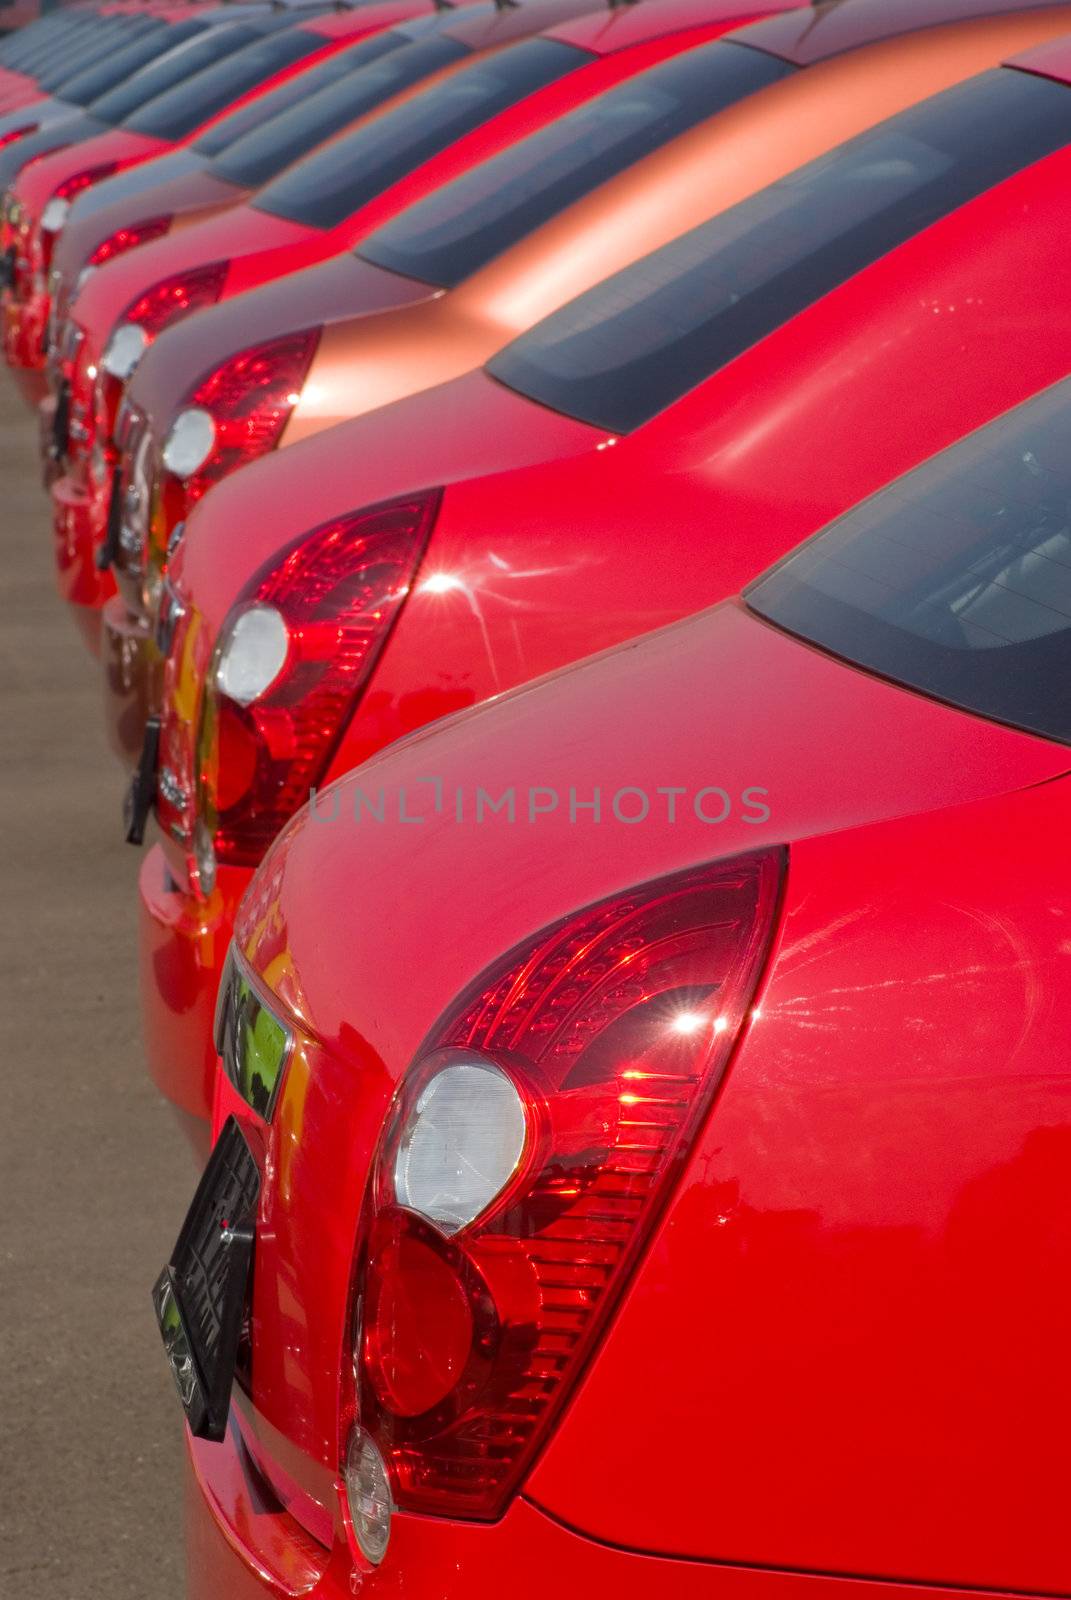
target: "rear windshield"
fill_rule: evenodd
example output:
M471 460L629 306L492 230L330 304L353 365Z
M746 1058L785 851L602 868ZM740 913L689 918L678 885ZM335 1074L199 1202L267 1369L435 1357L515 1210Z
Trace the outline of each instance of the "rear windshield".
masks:
M94 115L111 124L118 123L147 102L253 41L257 36L251 28L229 25L210 28L201 38L178 50L169 49L154 61L95 101L92 107Z
M79 47L65 47L54 54L49 52L41 63L37 79L39 87L50 92L80 76L86 69L114 53L145 32L157 33L163 25L158 20L142 19L128 19L124 28L120 28L116 19L104 23L90 35L79 42Z
M1013 70L997 69L955 87L839 147L595 287L507 347L487 368L504 383L553 409L620 433L638 427L794 315L914 234L1001 180L1063 145L1071 134L1071 97L1066 86Z
M406 47L346 77L225 150L213 163L217 175L248 187L260 187L285 167L299 160L325 140L382 105L394 95L471 53L468 47L455 39L440 35ZM340 175L325 157L324 166L332 168L332 178L337 184ZM302 192L307 194L315 178L302 182ZM280 163L279 148L291 153ZM337 163L345 172L345 162Z
M1071 384L1063 383L946 451L843 517L748 591L751 609L796 635L881 676L1002 723L1071 744Z
M358 254L376 264L437 286L452 287L596 187L707 118L796 70L772 55L718 41L683 53L604 93L441 188L368 237Z
M63 98L73 104L85 107L149 63L163 51L169 51L203 31L203 25L192 20L167 26L162 30L142 33L137 39L111 52L102 60L65 81Z
M216 115L238 97L298 60L324 46L322 35L294 28L287 28L246 47L150 101L126 120L125 125L138 132L172 140L183 138L203 122Z
M408 42L407 36L397 29L377 33L329 56L325 60L281 84L269 93L260 96L217 122L196 141L195 148L201 155L214 156L291 108L303 103L361 68L393 52Z
M398 107L336 141L289 170L256 197L257 208L318 228L331 228L403 176L494 115L588 61L591 55L573 46L549 39L532 39L511 46L459 70Z

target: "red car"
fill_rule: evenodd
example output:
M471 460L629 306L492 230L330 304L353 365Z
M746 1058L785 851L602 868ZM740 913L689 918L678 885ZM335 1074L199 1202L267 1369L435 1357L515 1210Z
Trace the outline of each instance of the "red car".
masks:
M70 415L78 409L82 432L67 474L53 485L54 522L61 558L61 587L76 604L100 604L113 590L111 575L97 566L113 493L114 425L122 383L151 339L190 310L246 289L252 273L284 275L301 262L332 254L336 280L328 291L340 317L352 308L365 278L380 278L340 251L411 201L636 73L726 30L756 8L741 9L740 0L691 0L591 15L556 25L551 33L499 50L503 27L514 33L562 13L562 0L498 17L452 21L435 42L487 36L480 59L445 69L418 95L410 93L289 170L258 193L255 201L114 262L86 283L60 342L76 353L70 383ZM711 110L726 102L726 90L741 95L787 70L765 55L751 74L746 68L718 73L690 97L698 118L703 94L709 93ZM289 237L291 247L240 254L235 239L264 237ZM290 274L283 289L305 304L306 286L322 299L322 283ZM394 299L411 298L421 287L395 276ZM277 213L293 213L295 194L305 197L302 225ZM392 72L408 70L399 51L383 65ZM226 236L226 259L214 259ZM404 54L428 50L431 40ZM265 127L257 141L275 134Z
M816 30L813 14L798 12L769 21L658 70L554 124L536 141L531 136L361 239L356 263L348 256L187 322L148 353L127 385L127 408L151 435L141 526L126 525L147 547L150 564L163 564L174 531L209 484L271 448L286 447L344 420L477 369L524 331L610 273L868 126L1036 41L1039 33L1056 38L1071 22L1071 8L1031 9L939 28L901 32L903 15L866 6L872 31L859 27L851 5L828 14L827 28ZM666 105L674 92L687 104L677 117L664 116L639 146L647 158L637 163L626 137L646 87ZM786 84L791 68L778 52L799 57L801 36L812 71ZM736 58L728 93L717 67ZM677 81L694 72L699 86L683 96ZM704 120L707 114L732 100L732 115ZM740 67L747 61L764 64L757 79ZM581 167L574 149L600 150ZM865 48L845 49L845 36L865 40ZM104 522L103 493L96 524Z
M1051 334L1051 304L1071 288L1064 188L1071 174L1066 82L1006 67L983 75L887 122L606 283L533 331L484 372L398 404L259 462L214 488L192 514L162 600L158 642L168 650L161 727L150 722L133 796L135 822L153 794L159 834L141 870L142 992L148 1065L161 1091L193 1118L206 1116L214 1060L208 1025L237 904L270 841L313 789L434 719L718 600L865 495L1071 370L1068 352ZM1033 62L1071 75L1071 46Z
M18 207L19 226L5 307L5 355L14 366L40 368L45 360L44 336L49 310L48 275L52 249L75 196L91 184L173 147L193 143L218 115L300 72L322 56L342 48L356 31L351 13L320 15L295 23L290 12L266 11L222 31L211 30L187 48L182 64L195 61L199 53L215 63L183 77L164 92L142 101L143 86L130 79L95 104L90 115L71 124L61 122L0 149L0 184L8 184L9 203ZM159 64L145 68L151 86ZM231 49L234 39L245 48Z
M274 846L244 901L220 1002L217 1149L154 1298L195 1437L189 1438L188 1600L256 1600L271 1595L541 1600L549 1592L679 1600L1065 1595L1071 1583L1063 1467L1071 1399L1064 1358L1071 1327L1068 901L1071 866L1070 392L1062 386L854 509L743 596L396 745L320 798Z

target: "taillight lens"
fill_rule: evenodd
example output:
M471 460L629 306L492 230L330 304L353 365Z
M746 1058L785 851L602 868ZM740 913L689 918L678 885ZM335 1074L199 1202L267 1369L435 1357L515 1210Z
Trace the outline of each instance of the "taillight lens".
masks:
M784 863L783 851L773 850L686 871L609 899L542 933L482 977L438 1026L399 1090L381 1142L366 1203L355 1288L356 1393L341 1417L343 1449L355 1414L389 1467L396 1504L414 1512L493 1519L519 1483L622 1289L711 1102L746 1019L771 939Z
M210 831L219 861L255 864L280 828L308 799L311 788L322 778L353 703L370 674L408 590L434 521L439 495L435 491L374 508L329 523L298 542L280 563L255 578L221 629L202 692L196 751L195 806L198 819ZM160 799L162 825L187 821L166 814L166 800ZM169 748L170 730L164 726L164 751Z
M164 462L184 484L187 507L212 483L274 447L299 395L320 337L319 329L306 329L234 354L197 385L176 417L163 450ZM196 432L200 447L192 452L181 448L186 434Z
M98 244L88 258L86 265L90 267L100 266L139 246L161 237L168 232L173 218L169 215L163 215L119 229Z
M147 595L155 592L165 569L172 533L211 484L274 448L292 410L311 363L320 334L317 328L286 335L231 357L197 385L175 417L162 446L161 457L163 467L149 528L145 584Z
M114 174L118 167L118 162L107 162L81 171L68 177L60 184L46 203L34 238L32 266L38 275L38 287L44 293L56 238L63 229L73 201L84 190Z
M130 304L123 315L122 321L139 324L152 339L166 327L190 313L216 303L221 293L227 270L227 262L216 262L176 274L155 284Z
M38 131L38 123L28 123L20 127L6 132L0 136L0 150L18 139L28 136Z

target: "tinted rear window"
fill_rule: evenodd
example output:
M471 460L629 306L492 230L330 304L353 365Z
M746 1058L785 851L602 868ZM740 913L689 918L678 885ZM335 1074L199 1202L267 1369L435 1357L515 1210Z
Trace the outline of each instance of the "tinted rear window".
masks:
M514 342L489 364L489 371L507 385L554 409L617 432L641 425L801 310L916 233L1012 173L1063 145L1071 134L1071 96L1065 86L1012 70L998 69L953 88L847 143L600 284Z
M70 48L53 55L49 53L41 64L36 80L42 88L51 91L71 81L90 67L126 45L143 32L157 32L164 25L157 21L146 19L129 19L125 29L120 29L116 21L105 22L91 36L80 42L77 48Z
M532 39L514 45L462 69L369 124L340 139L288 171L256 197L256 206L277 215L320 228L332 228L369 200L466 133L529 94L592 59L587 52L556 40Z
M295 29L286 29L248 46L150 101L127 119L125 125L136 131L168 139L179 139L191 132L202 122L217 114L237 98L287 66L324 46L323 36Z
M443 187L405 211L365 241L358 254L376 264L438 286L454 286L581 197L696 124L796 70L774 56L719 41L684 53L601 95Z
M872 672L997 721L1071 744L1071 385L1064 383L968 438L872 498L818 536L749 591L748 602L755 611L787 630Z
M454 39L438 36L403 48L349 76L228 148L217 157L213 168L222 178L251 187L258 187L354 121L377 109L394 95L469 54L468 47ZM325 156L317 174L330 167L332 181L337 185L346 170L345 162L334 163ZM321 180L307 162L301 167L311 175L300 185L305 196ZM292 153L280 164L279 147Z
M159 58L95 101L92 108L95 115L110 123L117 123L157 96L250 43L257 37L249 27L219 26L211 29L186 47L160 54Z
M169 51L203 30L203 25L189 21L168 26L158 32L143 33L134 41L110 53L101 61L65 82L64 99L84 107L144 67L164 51Z
M197 141L195 147L202 155L213 156L235 144L238 140L365 66L396 50L408 42L406 36L397 30L380 32L338 52L220 120Z

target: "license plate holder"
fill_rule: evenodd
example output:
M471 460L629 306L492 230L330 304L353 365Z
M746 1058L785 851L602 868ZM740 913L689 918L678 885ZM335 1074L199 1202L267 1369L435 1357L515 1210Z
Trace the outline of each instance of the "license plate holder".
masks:
M173 1250L152 1291L153 1305L166 1354L191 1433L216 1442L224 1439L243 1328L248 1313L255 1246L255 1218L260 1189L260 1170L235 1117L226 1122L213 1150Z

